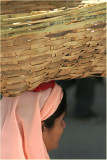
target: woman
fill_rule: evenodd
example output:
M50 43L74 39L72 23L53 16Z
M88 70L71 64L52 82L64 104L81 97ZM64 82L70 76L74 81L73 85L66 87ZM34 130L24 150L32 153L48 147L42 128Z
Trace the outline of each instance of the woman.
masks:
M4 159L49 159L49 156L47 152L58 147L59 141L65 127L65 123L63 119L65 115L66 109L65 100L65 96L63 96L63 92L61 87L55 83L48 83L48 87L46 87L47 85L40 86L38 92L38 86L35 91L37 92L26 92L16 97L3 97L1 101L2 106L1 107L1 117L2 115L1 122L1 158Z

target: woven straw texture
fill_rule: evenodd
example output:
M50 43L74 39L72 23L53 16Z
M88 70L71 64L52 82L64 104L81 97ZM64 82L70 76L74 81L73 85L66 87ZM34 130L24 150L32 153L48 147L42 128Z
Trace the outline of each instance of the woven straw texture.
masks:
M18 9L17 2L16 4L11 1L7 2L2 2L1 29L1 82L1 91L2 95L9 96L15 96L25 91L33 89L41 83L46 82L51 80L68 79L82 78L94 76L99 76L106 77L106 3L90 4L83 4L75 7L75 5L71 8L64 7L55 9L54 2L46 4L47 8L44 12L44 4L41 2L38 9L34 7L34 3L37 4L37 2L31 1L30 4L34 9L30 8L28 12L26 12L26 8L27 2L19 7L23 9ZM9 5L15 4L9 10Z

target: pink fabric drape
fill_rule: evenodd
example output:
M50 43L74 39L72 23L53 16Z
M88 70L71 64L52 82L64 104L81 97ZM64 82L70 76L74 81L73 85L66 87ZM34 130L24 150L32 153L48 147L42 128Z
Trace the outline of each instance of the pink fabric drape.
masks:
M61 101L63 96L62 88L58 85L56 83L55 86L46 90L39 92L26 92L16 97L3 97L1 101L1 108L0 106L1 112L1 159L49 159L49 156L46 149L45 145L43 141L42 134L41 122L49 117L55 112Z

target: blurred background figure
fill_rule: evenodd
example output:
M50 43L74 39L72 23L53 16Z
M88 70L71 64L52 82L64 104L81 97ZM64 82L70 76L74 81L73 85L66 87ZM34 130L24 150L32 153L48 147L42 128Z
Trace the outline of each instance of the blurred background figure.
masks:
M59 149L53 151L49 153L52 160L53 159L106 159L106 78L84 78L86 79L69 80L65 80L57 81L58 85L59 84L65 89L67 97L67 116L65 117L66 127L66 128L61 139Z
M91 78L83 78L85 79L80 79L68 80L70 81L66 80L63 80L57 81L58 84L62 86L62 88L66 90L68 87L75 84L76 86L76 91L75 95L76 101L75 107L73 113L71 113L71 116L75 118L87 119L90 118L97 118L98 116L92 109L92 105L94 101L95 87L97 82L103 82L102 78L93 79Z
M76 103L74 113L72 115L73 117L80 118L88 118L97 117L97 115L92 109L92 105L94 100L95 88L96 83L94 79L88 78L84 78L86 79L78 79L76 82Z

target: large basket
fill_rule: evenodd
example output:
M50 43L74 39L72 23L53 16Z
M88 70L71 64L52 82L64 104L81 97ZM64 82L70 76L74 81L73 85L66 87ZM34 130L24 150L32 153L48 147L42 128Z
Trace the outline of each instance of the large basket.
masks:
M76 2L72 1L57 2L51 1L44 2L30 1L32 2L27 1L23 2L15 1L3 1L1 7L1 47L1 76L1 93L6 96L14 96L18 95L24 91L31 90L40 84L40 83L45 82L52 80L67 79L82 78L94 76L100 76L105 77L106 73L106 3L88 4L82 4L76 7ZM69 5L72 8L68 8ZM64 9L63 4L65 7Z

